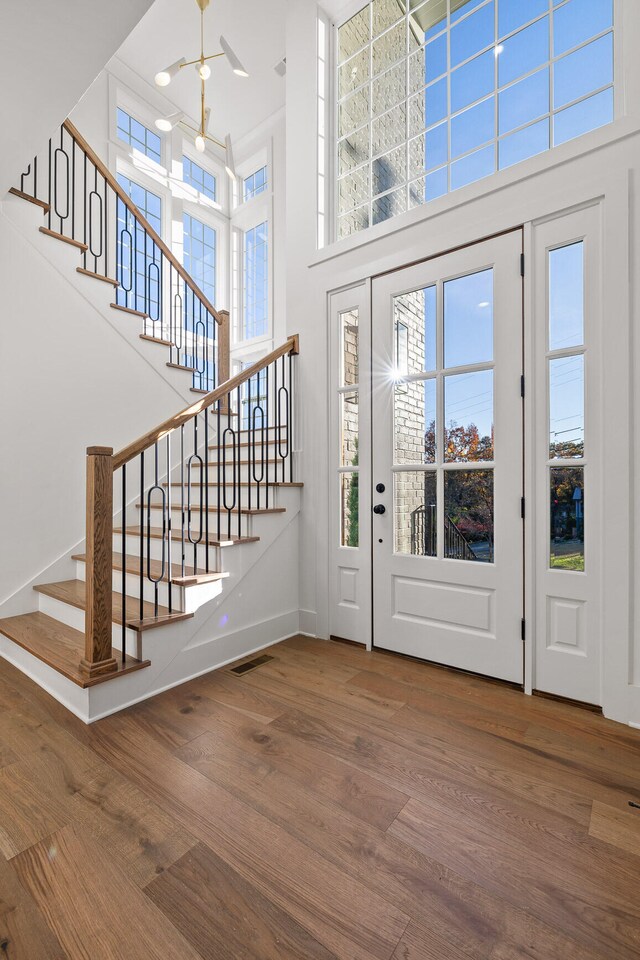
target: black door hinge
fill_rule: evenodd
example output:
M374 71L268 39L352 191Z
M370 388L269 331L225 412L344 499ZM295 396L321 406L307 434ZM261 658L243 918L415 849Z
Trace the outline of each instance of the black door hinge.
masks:
M523 617L521 620L521 637L522 641L525 641L526 637L526 621Z
M521 519L525 520L525 499L523 496L521 499Z
M525 394L525 377L523 374L520 379L521 398L523 398L524 400Z
M525 275L525 255L526 254L522 253L520 259L520 272L522 277L526 276Z

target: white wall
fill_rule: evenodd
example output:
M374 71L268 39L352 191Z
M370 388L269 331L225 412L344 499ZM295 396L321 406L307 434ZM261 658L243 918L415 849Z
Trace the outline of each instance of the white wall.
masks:
M20 590L85 537L85 450L88 445L112 446L117 450L188 404L190 378L186 373L166 370L164 349L145 358L136 348L138 320L108 309L112 294L107 285L78 275L74 268L82 262L76 250L37 232L42 218L37 208L11 196L0 205L0 290L9 291L0 324L0 407L4 413L0 433L0 610L3 616L36 608L36 594ZM8 215L9 205L20 208L23 230ZM103 298L104 310L96 309L95 298ZM127 337L118 330L124 324Z
M0 196L8 189L69 113L96 76L151 5L153 0L68 0L55 3L39 0L28 4L21 0L2 0L0 43L0 77L3 93L0 103L0 128L2 132L2 150L0 154Z
M616 77L627 114L616 123L402 216L316 252L316 4L311 0L299 0L290 6L287 31L287 314L289 330L301 332L300 378L303 401L303 444L301 477L305 482L305 498L300 523L301 627L324 637L328 632L328 442L327 403L328 376L327 293L404 264L597 198L602 198L605 323L603 367L605 406L604 463L612 466L603 471L605 517L603 598L604 668L604 710L609 717L640 723L640 618L633 604L635 589L634 556L639 560L640 528L635 509L639 471L638 430L630 403L632 355L634 384L640 372L640 344L632 332L640 318L635 286L640 266L635 240L640 226L640 204L636 184L640 163L640 68L636 53L640 25L634 0L619 3L617 24L622 23L622 72Z

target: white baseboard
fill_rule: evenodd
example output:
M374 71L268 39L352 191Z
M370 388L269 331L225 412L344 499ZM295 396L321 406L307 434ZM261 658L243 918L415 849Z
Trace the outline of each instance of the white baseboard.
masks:
M299 612L295 610L272 618L262 623L257 623L219 639L210 641L208 645L221 646L220 659L207 665L205 669L199 669L148 690L130 699L98 711L95 715L90 715L84 722L91 723L123 710L168 690L214 671L297 634L299 621ZM198 647L184 649L185 653ZM100 687L93 687L93 691L99 691Z
M299 627L299 632L304 635L312 637L317 637L317 613L314 611L300 609L299 613L300 620Z

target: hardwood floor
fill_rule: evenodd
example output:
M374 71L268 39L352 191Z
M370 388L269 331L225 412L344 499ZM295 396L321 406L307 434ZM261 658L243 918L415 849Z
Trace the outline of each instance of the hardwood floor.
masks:
M297 637L269 649L273 660L240 676L224 668L87 728L11 666L0 660L0 956L15 960L150 960L173 957L183 960L516 960L636 960L640 955L640 810L628 805L640 801L640 734L576 707L523 695L498 684L350 646Z

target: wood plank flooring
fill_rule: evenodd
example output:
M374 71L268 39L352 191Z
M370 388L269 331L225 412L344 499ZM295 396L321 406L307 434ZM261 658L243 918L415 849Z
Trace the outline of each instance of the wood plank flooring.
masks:
M240 676L224 668L87 728L11 666L0 660L0 956L15 960L152 960L169 957L197 960L636 960L640 955L640 810L628 805L640 801L640 733L573 706L525 696L499 684L347 645L296 637L267 650L274 659Z

